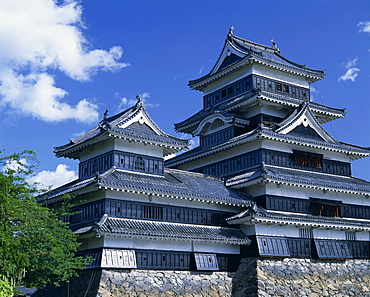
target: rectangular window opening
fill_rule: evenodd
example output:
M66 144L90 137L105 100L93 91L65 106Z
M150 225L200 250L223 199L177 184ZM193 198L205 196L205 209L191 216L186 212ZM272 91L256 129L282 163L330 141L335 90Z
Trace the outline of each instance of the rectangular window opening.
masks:
M318 154L309 153L307 152L296 151L292 154L294 154L294 161L296 165L297 165L314 168L323 168L322 163L323 165L323 156Z

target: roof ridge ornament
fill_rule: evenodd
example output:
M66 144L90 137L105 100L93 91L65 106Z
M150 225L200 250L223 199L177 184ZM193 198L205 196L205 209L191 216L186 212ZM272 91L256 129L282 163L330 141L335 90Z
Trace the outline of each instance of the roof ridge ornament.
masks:
M231 35L235 34L232 32L235 30L234 26L231 26L229 29L229 34L233 34Z
M279 51L276 41L275 42L274 38L271 39L272 45L272 47L278 51Z
M143 101L140 95L138 94L137 93L136 100L137 98L137 103L135 105L136 108L140 108L141 107L145 108L144 102Z

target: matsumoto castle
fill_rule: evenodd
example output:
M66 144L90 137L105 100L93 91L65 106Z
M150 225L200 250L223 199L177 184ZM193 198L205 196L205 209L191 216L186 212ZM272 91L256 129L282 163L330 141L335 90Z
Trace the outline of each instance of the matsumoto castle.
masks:
M174 125L176 131L200 137L200 146L190 150L188 141L169 135L161 130L149 115L139 96L134 106L116 115L104 117L92 130L54 149L56 156L79 160L79 178L50 192L46 203L57 208L66 193L75 197L77 213L68 218L72 230L79 235L81 255L94 257L94 262L82 272L74 290L85 290L92 278L96 284L89 287L88 296L370 296L367 282L370 272L370 182L351 175L351 161L369 156L370 149L342 142L336 139L323 128L322 124L344 117L346 110L314 103L310 96L310 85L326 76L324 71L312 69L285 58L274 42L270 47L235 36L232 28L227 35L219 58L208 74L188 82L191 89L203 92L203 109ZM314 276L319 280L309 283Z

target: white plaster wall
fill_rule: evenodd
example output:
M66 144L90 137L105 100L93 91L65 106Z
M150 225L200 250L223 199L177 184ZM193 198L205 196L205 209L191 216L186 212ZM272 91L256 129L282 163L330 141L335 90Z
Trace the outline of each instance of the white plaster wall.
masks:
M110 139L95 144L84 150L81 154L80 158L80 162L83 162L89 159L103 154L113 150L138 154L151 156L154 157L163 158L163 148L158 146L153 145L149 145L133 141L129 142L128 140L120 139Z
M104 237L104 241L103 246L107 248L139 249L159 250L174 251L193 252L216 253L223 253L238 254L240 253L240 249L238 245L207 243L186 241L168 240L153 240L121 238L119 237L108 236Z
M227 85L237 81L246 76L250 75L252 72L251 66L250 65L243 67L238 69L238 70L231 73L207 85L203 92L204 92L204 96L214 91Z
M209 243L198 242L194 242L193 245L193 251L195 252L210 253L217 253L236 254L240 254L240 247L239 245L229 244Z
M295 237L299 237L299 230L297 227L293 226L280 226L276 224L272 225L264 224L256 224L255 227L255 234L257 235L272 236L278 236Z
M146 155L154 157L162 158L163 156L163 148L159 146L140 143L134 141L130 142L127 140L119 139L115 139L115 143L114 148L116 150L133 153L138 154Z
M100 155L113 150L114 148L114 140L112 139L108 139L95 144L94 144L83 150L80 155L80 162L83 162L89 159Z
M217 162L227 159L261 148L261 144L260 141L256 140L251 142L230 148L208 156L203 157L194 161L189 162L185 164L178 166L179 169L185 170L189 170L214 163Z
M344 231L336 230L315 229L313 229L313 230L313 234L314 238L329 239L335 239L344 240L346 239Z
M309 84L307 80L304 77L289 73L280 70L272 69L272 68L257 64L254 64L252 69L252 73L255 74L269 78L280 81L295 85L302 87L309 88Z
M268 183L265 185L266 189L266 194L296 198L305 199L313 198L333 200L342 202L348 204L362 205L366 206L370 206L370 199L364 195L341 193L330 191L325 191L318 189L313 189L301 187L296 187L285 185L280 185L273 183Z

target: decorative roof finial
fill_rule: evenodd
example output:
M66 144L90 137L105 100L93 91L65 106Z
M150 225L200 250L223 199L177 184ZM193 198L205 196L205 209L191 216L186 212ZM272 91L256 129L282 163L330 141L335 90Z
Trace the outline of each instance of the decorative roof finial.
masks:
M139 107L143 105L142 99L140 95L138 93L136 97L137 100L136 107Z
M233 32L235 29L232 25L229 30L229 34L233 34Z
M108 109L106 109L104 113L103 119L106 120L108 116Z
M271 39L272 45L274 48L277 48L277 44L274 39L274 38Z

